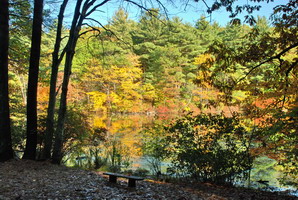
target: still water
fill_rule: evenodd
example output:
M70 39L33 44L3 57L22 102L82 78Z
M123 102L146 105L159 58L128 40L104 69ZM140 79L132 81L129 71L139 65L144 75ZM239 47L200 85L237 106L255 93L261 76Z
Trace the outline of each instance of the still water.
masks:
M141 139L142 131L155 125L168 123L178 117L174 115L158 115L160 116L152 115L116 115L108 116L102 115L93 117L93 124L94 128L103 128L107 130L107 134L106 137L113 141L117 141L117 143L109 142L100 146L100 149L106 149L105 154L106 157L110 155L113 150L112 146L114 145L121 153L121 159L127 168L134 170L140 168L150 170L148 160L142 156L139 144ZM282 175L282 171L277 165L276 161L265 156L255 159L253 169L251 170L250 181L249 183L239 183L239 185L252 187L272 191L289 191L293 195L298 196L297 188L294 188L290 186L280 185L279 179ZM65 158L67 165L72 166L77 165L81 166L85 165L89 162L86 158L92 156L89 152L94 152L91 145L87 142L83 142L81 147L72 149ZM163 162L161 167L163 173L165 173L169 163ZM92 144L95 141L91 141ZM115 162L117 162L116 158Z

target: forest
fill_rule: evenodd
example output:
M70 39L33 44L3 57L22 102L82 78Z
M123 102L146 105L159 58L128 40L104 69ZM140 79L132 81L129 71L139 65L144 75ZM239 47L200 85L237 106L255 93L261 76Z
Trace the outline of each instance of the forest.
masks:
M253 16L254 11L261 9L257 2L272 2L266 0L250 1L243 5L236 1L223 0L219 1L196 0L204 5L208 14L220 9L230 13L231 21L224 26L204 15L198 17L195 24L187 23L178 17L169 18L162 2L156 1L153 7L138 1L124 0L105 25L94 14L105 4L118 4L110 0L45 1L41 0L2 0L0 10L0 161L4 162L18 156L26 160L50 160L55 164L63 164L67 153L77 148L79 144L87 146L95 169L104 164L110 165L109 171L120 171L126 161L119 158L124 158L125 148L116 140L111 140L111 132L104 123L93 116L135 115L146 116L174 115L175 118L155 124L142 130L140 142L137 147L142 155L149 157L152 171L157 175L161 172L161 163L166 160L171 163L167 173L175 177L190 177L199 182L210 182L219 184L232 183L239 179L247 179L255 159L263 155L275 160L284 175L280 178L281 182L297 188L298 184L298 57L297 53L298 49L298 0L290 0L281 2L273 9L271 17ZM132 19L124 5L134 6L141 11L138 19ZM65 15L67 9L72 9L71 22L67 25ZM50 6L60 8L56 16L51 13ZM244 19L237 18L240 13L247 13ZM108 149L105 153L102 148Z

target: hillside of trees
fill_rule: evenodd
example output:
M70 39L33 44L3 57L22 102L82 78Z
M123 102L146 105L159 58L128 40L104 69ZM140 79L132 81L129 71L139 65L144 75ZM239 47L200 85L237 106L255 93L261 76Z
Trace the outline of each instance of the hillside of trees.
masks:
M176 113L181 119L147 131L147 136L157 140L148 140L142 147L145 153L160 161L166 158L172 160L175 173L186 172L199 181L228 182L238 175L251 169L252 160L259 155L266 155L276 160L285 173L284 182L297 187L298 137L298 67L297 0L283 1L273 9L270 20L263 17L252 18L251 14L260 8L251 3L241 6L233 1L197 1L206 4L207 13L223 8L231 14L231 22L223 26L203 15L197 19L195 25L184 22L177 17L170 18L165 14L161 2L157 1L158 8L145 7L141 2L128 0L123 2L138 7L142 12L137 20L132 20L126 10L120 6L106 25L91 15L110 1L80 0L74 2L71 25L65 25L65 10L70 2L64 0L58 3L39 0L30 1L18 0L2 0L0 8L0 161L7 161L20 151L24 159L37 160L49 160L59 165L68 146L78 139L97 137L100 141L104 130L94 126L94 122L90 117L92 113L111 115L116 114L140 114L151 115ZM58 16L53 16L46 6L60 7ZM248 12L245 22L238 19L236 15L243 12ZM225 169L217 169L217 158L221 158Z

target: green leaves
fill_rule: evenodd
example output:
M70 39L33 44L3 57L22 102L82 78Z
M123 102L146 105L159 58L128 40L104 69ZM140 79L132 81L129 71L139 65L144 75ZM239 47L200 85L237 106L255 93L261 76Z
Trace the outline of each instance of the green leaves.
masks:
M222 115L207 115L203 114L196 116L189 114L172 123L169 127L166 128L167 134L166 144L167 156L171 160L173 169L178 173L182 173L187 176L191 176L201 181L209 181L217 183L223 183L225 182L232 183L235 178L239 177L246 178L246 172L252 167L252 158L249 152L250 134L245 128L240 125L240 121L237 116L229 118Z

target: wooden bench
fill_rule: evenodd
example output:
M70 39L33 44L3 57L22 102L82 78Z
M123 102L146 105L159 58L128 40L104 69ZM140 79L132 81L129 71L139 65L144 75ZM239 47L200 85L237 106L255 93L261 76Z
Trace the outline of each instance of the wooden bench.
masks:
M117 173L105 172L102 174L110 176L109 177L109 181L113 183L116 183L117 181L117 177L125 178L128 179L128 186L131 187L136 187L136 181L144 180L144 178L135 176L131 176Z

